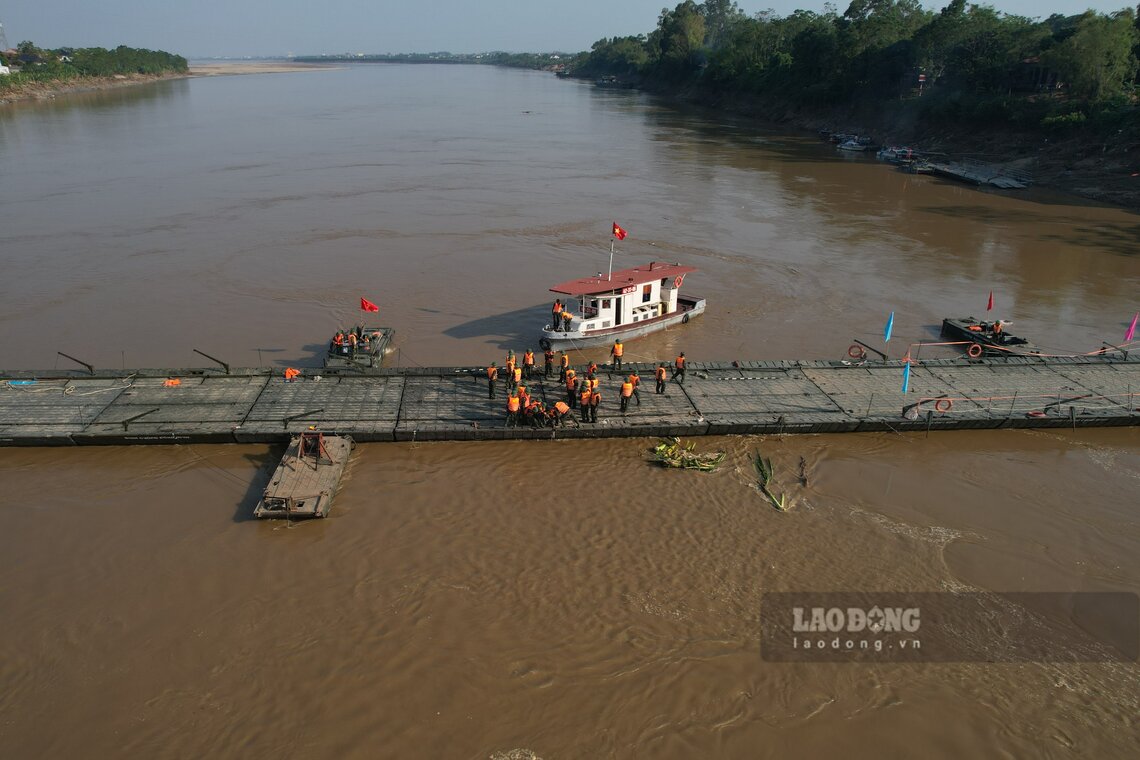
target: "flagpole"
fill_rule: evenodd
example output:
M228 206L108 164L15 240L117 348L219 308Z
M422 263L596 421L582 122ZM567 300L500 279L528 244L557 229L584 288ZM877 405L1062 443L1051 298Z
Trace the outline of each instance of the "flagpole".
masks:
M607 278L607 282L612 280L612 265L614 250L614 240L611 236L611 246L609 264L609 270Z

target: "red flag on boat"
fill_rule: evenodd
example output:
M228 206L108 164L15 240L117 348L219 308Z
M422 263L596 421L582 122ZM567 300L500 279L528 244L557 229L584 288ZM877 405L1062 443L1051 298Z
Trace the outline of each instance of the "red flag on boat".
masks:
M987 306L987 311L991 311L993 308L993 293L992 289L990 290Z
M612 234L619 240L624 240L627 236L627 232L622 228L614 221L612 228Z
M1138 320L1140 320L1140 312L1137 312L1134 317L1126 333L1124 340L1125 343L1131 342L1135 336Z
M379 307L375 304L363 297L361 297L360 302L360 307L363 311L370 312L379 312Z

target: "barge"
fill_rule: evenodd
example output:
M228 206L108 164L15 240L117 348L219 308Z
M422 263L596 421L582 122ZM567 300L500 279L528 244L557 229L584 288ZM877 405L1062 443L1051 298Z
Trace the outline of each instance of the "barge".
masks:
M273 475L254 511L256 518L323 518L329 514L337 487L355 443L350 436L326 435L320 432L304 432L292 437L284 456Z
M940 335L951 339L970 343L966 350L970 356L976 358L983 355L992 356L1020 356L1040 354L1040 350L1027 339L1008 334L1004 328L1005 322L1001 320L987 321L978 320L971 316L960 318L944 318Z

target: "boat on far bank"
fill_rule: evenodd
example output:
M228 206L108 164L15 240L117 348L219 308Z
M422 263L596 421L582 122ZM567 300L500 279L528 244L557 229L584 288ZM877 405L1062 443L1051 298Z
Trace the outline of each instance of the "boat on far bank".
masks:
M680 289L687 274L696 271L694 267L650 261L647 265L621 270L608 275L575 279L552 286L549 291L571 297L577 302L575 308L568 299L566 309L572 316L560 325L545 325L539 343L544 350L595 346L649 334L673 325L689 323L690 319L704 313L706 304L705 298L680 294Z

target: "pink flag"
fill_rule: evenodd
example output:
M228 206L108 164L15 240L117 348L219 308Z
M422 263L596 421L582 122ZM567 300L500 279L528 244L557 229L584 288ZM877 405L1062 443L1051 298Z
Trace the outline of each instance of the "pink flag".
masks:
M993 308L993 303L994 301L992 288L989 295L987 307L987 311L991 311Z
M1137 326L1138 318L1140 318L1140 312L1137 312L1134 317L1128 329L1124 338L1125 343L1131 342L1134 339Z

